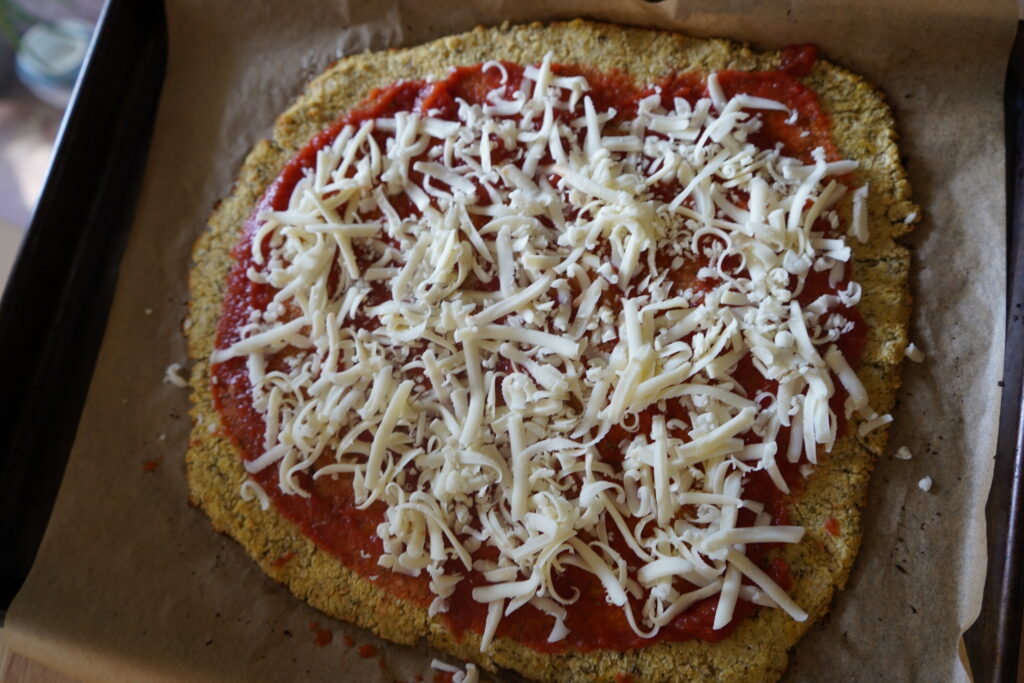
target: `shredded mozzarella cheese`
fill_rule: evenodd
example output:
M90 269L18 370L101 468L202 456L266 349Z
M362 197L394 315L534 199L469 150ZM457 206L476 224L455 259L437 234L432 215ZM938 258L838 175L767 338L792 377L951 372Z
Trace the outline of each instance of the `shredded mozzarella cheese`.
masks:
M909 343L905 350L905 356L914 363L921 363L926 359L926 355L924 351L917 347L914 343Z
M565 611L575 598L557 593L553 579L570 564L593 574L639 636L650 637L696 601L718 595L715 629L730 622L736 602L756 588L759 604L779 606L799 621L807 616L770 577L745 556L747 543L798 543L803 528L776 526L744 492L747 474L764 469L782 492L789 491L778 467L780 431L790 430L786 458L807 473L836 440L837 419L828 402L839 385L849 393L845 411L869 430L891 420L870 410L865 389L835 342L853 327L835 309L859 301L859 286L801 307L796 298L812 272L843 273L850 248L814 228L819 217L832 220L844 188L830 178L853 171L853 161L827 162L820 148L809 165L748 141L761 125L758 109L789 111L782 103L743 95L728 98L713 73L707 82L711 98L664 108L658 94L641 99L633 121L594 107L585 78L555 76L549 58L526 70L522 89L511 90L504 65L489 62L503 81L480 105L458 101L457 122L411 112L346 127L293 190L287 210L266 213L253 245L252 279L275 287L274 301L243 327L239 341L214 353L214 363L245 357L254 407L266 418L265 453L245 465L250 472L277 465L282 492L306 497L296 474L350 478L358 505L385 504L379 565L400 573L431 575L432 614L440 612L468 570L480 570L487 581L473 590L473 599L488 605L482 648L488 648L501 617L528 603L552 616L551 641L566 637ZM778 390L752 396L731 376L744 357ZM853 192L852 236L867 240L867 185ZM610 433L620 433L621 465L604 462L597 448ZM619 536L643 564L633 568L608 541ZM674 279L673 272L696 261L700 282ZM287 349L285 370L268 371L268 359ZM497 550L494 562L472 560L481 545ZM655 411L650 433L636 428L644 411ZM743 508L757 512L753 526L738 525ZM243 496L264 498L255 483L245 482ZM683 187L666 198L659 188Z
M180 374L183 369L182 365L179 363L170 363L165 369L163 381L180 388L188 388L188 381Z

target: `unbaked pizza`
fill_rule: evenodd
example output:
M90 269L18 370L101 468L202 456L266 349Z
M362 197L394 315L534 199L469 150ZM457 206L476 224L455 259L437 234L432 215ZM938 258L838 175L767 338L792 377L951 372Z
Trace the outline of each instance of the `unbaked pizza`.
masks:
M790 648L846 580L860 538L859 511L871 465L882 446L906 342L908 253L893 241L916 221L889 111L877 91L802 46L760 55L732 43L580 21L483 29L411 49L344 58L313 82L247 159L232 195L219 205L195 250L190 328L196 425L187 460L192 499L273 576L310 604L402 644L425 638L449 654L545 680L761 679L781 674Z

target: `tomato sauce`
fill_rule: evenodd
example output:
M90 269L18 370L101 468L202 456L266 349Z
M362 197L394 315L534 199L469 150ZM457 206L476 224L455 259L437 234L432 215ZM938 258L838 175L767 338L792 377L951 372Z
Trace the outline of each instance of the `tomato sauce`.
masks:
M480 103L490 90L501 87L499 71L478 65L454 69L447 78L433 82L407 81L373 91L362 103L318 135L289 162L261 198L235 250L215 346L223 350L239 339L239 328L248 321L250 311L265 309L275 293L269 285L253 283L245 274L252 260L252 238L259 224L257 216L266 209L284 210L293 187L315 163L317 150L331 142L345 126L414 109L438 118L456 119L456 99ZM571 585L580 590L580 599L568 608L568 636L556 643L546 642L554 620L527 604L501 621L496 635L512 638L541 652L587 651L597 648L623 650L652 644L697 638L711 642L727 637L756 606L740 599L730 623L724 629L712 630L718 596L701 601L677 617L652 639L639 638L629 626L621 608L608 604L599 579L571 565L555 583L563 594L571 593ZM385 516L381 502L362 510L356 509L350 479L343 477L314 479L303 471L297 482L311 494L308 498L281 493L276 466L253 475L282 515L298 525L319 547L393 595L426 607L434 597L428 588L428 576L410 577L377 566L381 545L375 529ZM782 112L761 112L764 124L752 142L765 149L780 143L785 154L810 162L812 149L823 146L829 159L838 158L829 134L829 123L812 91L795 77L808 72L816 56L803 46L786 52L781 72L719 72L719 82L727 96L742 93L779 100L798 112L795 123ZM247 461L261 455L265 423L252 406L245 358L235 358L212 367L214 399L226 430ZM664 106L672 107L673 98L682 97L693 103L706 94L704 74L670 74L654 86L641 87L622 74L601 73L556 65L559 75L586 75L597 111L613 108L627 121L640 99L660 90ZM471 599L472 588L484 583L483 577L473 570L459 583L443 618L457 638L468 631L483 632L487 607ZM743 496L763 502L776 525L787 523L787 499L763 472L754 472L746 478ZM787 564L771 556L772 544L749 544L746 554L786 590L792 585ZM838 310L856 324L853 332L842 337L840 348L854 365L865 342L865 324L855 310ZM734 375L752 397L760 390L775 391L775 383L765 380L747 359ZM836 288L829 287L826 273L812 275L799 299L805 305L824 292L845 288L846 279ZM601 456L612 463L622 461L617 445L625 434L612 432L598 447ZM795 497L802 481L797 467L780 457L778 464ZM519 88L524 70L518 65L506 64L508 95ZM697 285L695 264L680 268L675 276L682 284ZM616 533L615 548L636 565L635 557ZM417 214L411 203L396 201L395 208L404 217ZM844 395L838 387L833 409L841 416ZM650 428L651 409L640 415L641 429ZM753 523L752 512L741 510L740 525ZM463 566L452 561L447 568L454 573L467 574ZM779 436L781 453L790 436L785 429ZM494 163L501 161L502 145L494 145ZM681 409L669 410L669 417L687 418ZM372 292L370 299L389 296L384 290ZM679 192L679 185L662 188L668 194ZM485 546L476 557L498 552ZM355 324L371 325L365 318ZM828 232L828 225L816 228Z
M779 70L795 77L804 77L810 74L818 59L818 49L816 45L810 44L789 45L782 50Z
M825 530L831 535L835 537L839 536L841 532L840 526L838 521L835 517L831 517L825 522L824 526Z

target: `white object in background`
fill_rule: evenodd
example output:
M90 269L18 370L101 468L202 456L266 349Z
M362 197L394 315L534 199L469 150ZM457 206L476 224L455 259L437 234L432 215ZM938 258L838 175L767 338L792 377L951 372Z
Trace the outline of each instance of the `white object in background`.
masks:
M55 110L23 91L16 99L0 98L0 219L25 230L28 226L47 174L59 118Z
M87 52L93 29L90 24L76 19L62 19L55 22L44 22L34 25L22 36L16 58L16 70L20 79L40 99L58 108L63 108L67 106L71 93Z
M0 293L4 289L20 245L25 233L16 226L1 220L0 221Z

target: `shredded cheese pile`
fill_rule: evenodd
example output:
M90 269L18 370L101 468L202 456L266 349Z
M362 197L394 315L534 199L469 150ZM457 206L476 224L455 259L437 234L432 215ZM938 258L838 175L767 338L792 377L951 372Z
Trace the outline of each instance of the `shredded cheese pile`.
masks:
M847 394L845 413L879 423L863 387L835 342L854 325L834 309L860 301L856 282L802 307L797 299L810 272L826 270L833 286L843 281L851 248L815 228L819 218L838 228L835 207L847 188L834 178L857 168L853 161L828 162L819 147L810 165L749 143L764 110L789 111L781 102L739 94L727 100L714 73L707 78L709 97L664 108L658 93L643 99L628 122L595 107L585 77L554 74L550 57L526 69L521 88L497 87L482 104L458 101L457 120L440 119L435 112L403 112L345 127L296 186L285 211L266 211L252 245L251 281L273 285L277 294L265 311L254 311L238 342L213 354L214 363L245 357L255 408L266 418L264 453L245 465L253 473L276 466L283 493L308 497L298 475L349 477L359 507L386 504L379 565L404 574L429 574L433 614L445 611L458 583L473 569L486 579L471 595L489 608L481 648L488 648L501 618L528 604L552 617L551 643L566 637L565 614L578 595L559 593L554 580L570 565L594 574L638 635L649 638L699 600L717 595L714 629L729 624L738 598L782 609L798 621L807 615L745 552L748 543L799 543L803 527L773 525L763 505L744 496L747 473L764 469L782 492L789 492L777 462L803 462L805 474L836 439L837 417L828 406L839 382ZM749 395L731 375L746 356L778 390ZM850 234L866 240L865 187L854 191ZM620 434L621 463L602 458L597 447L611 433ZM672 275L697 261L700 287ZM268 370L268 358L287 350L283 369ZM636 567L614 547L618 539L639 559ZM737 526L740 509L754 513L753 525ZM775 439L785 427L792 435L780 453ZM506 66L491 61L485 67L507 79ZM487 545L494 560L473 559ZM400 201L416 208L400 216Z

